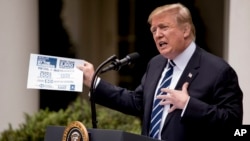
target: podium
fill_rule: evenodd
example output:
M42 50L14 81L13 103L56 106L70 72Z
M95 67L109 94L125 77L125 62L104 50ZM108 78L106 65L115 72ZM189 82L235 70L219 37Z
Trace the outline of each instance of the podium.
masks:
M134 134L119 130L100 129L87 129L89 136L89 141L160 141L146 136ZM45 136L45 140L43 141L62 141L63 135L65 128L64 126L47 126Z

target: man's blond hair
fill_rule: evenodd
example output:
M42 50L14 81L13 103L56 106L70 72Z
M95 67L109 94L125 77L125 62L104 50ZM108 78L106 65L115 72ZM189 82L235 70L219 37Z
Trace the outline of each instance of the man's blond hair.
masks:
M173 14L177 15L176 16L177 23L180 24L188 23L191 27L191 35L194 41L195 39L195 29L192 19L192 17L189 10L183 5L179 3L174 3L176 4L169 4L158 7L152 11L148 18L148 23L151 24L152 20L153 17L163 13L165 12Z

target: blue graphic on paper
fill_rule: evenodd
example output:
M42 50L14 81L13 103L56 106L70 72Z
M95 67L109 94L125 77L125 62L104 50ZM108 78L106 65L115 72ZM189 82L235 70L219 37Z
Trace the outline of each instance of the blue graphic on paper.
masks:
M75 65L75 62L73 61L64 60L60 60L59 63L59 68L66 69L73 69Z
M55 58L42 56L38 56L37 59L37 66L44 67L52 68L56 68L57 59Z
M73 85L70 85L70 90L75 90L75 85L71 84Z

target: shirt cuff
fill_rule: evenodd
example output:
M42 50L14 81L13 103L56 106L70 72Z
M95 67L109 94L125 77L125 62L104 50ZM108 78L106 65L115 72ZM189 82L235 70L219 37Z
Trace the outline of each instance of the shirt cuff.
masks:
M187 101L182 111L181 116L182 118L183 116L183 115L189 102L190 98L190 96L189 96Z
M97 87L100 82L101 78L99 77L97 77L96 83L94 87L95 89ZM90 98L90 91L88 95Z

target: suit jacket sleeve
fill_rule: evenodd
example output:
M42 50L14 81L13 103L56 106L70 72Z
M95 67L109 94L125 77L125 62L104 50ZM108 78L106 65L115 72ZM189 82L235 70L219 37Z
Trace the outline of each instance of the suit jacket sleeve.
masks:
M118 86L113 85L103 80L101 80L97 87L93 96L94 96L96 103L110 108L121 112L127 114L141 117L143 109L142 104L142 90L141 85L137 87L138 88L134 91L129 90L125 88L122 88Z

